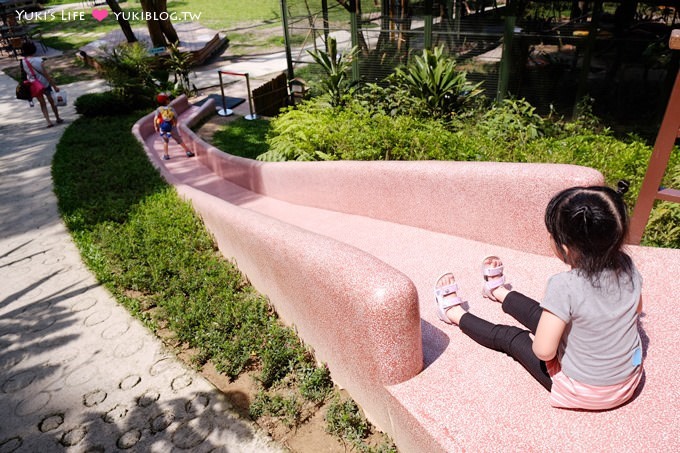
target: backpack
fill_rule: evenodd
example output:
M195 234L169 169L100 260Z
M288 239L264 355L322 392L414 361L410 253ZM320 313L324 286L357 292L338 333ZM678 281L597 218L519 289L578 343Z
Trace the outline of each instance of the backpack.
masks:
M161 132L170 132L175 121L175 114L173 110L166 106L162 106L164 107L159 107L159 113L156 119L158 125Z

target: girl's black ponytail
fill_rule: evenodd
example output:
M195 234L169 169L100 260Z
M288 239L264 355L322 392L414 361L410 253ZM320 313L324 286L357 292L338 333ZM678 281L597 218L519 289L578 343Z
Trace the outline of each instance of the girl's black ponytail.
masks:
M617 189L616 193L622 197L627 193L630 187L630 182L626 180L619 180L617 184Z

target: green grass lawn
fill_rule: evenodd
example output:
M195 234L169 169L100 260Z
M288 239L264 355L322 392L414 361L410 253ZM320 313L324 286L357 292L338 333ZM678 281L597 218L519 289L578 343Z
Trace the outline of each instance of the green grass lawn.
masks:
M48 0L44 5L48 7L57 5L72 4L77 3L81 4L83 3L79 0Z
M177 14L181 18L185 17L183 13L191 13L201 17L197 20L204 26L218 30L227 30L245 22L262 22L269 23L273 26L280 26L280 9L278 5L278 0L264 0L256 2L241 0L199 0L175 1L169 0L168 5L168 12ZM39 21L38 29L42 31L47 45L61 50L75 50L109 32L121 29L113 14L109 14L105 19L100 22L91 17L92 8L81 8L81 2L73 2L79 6L68 10L72 13L83 13L86 20L63 20L60 13L55 13L54 17L50 16L47 20ZM135 1L120 2L121 10L129 17L136 18L142 10L140 4ZM133 28L146 26L144 20L129 20ZM105 5L97 8L106 8Z
M178 11L202 12L201 22L207 24L211 23L223 29L227 29L244 22L268 22L281 26L281 13L280 0L188 0L184 1L168 1L169 10ZM310 13L320 24L321 20L321 2L314 0L307 1L311 9L308 10L303 0L289 0L287 3L291 25L294 25L297 20L303 20L306 26ZM328 0L330 22L340 21L348 23L349 17L348 12L334 0ZM363 2L362 7L365 13L379 10L373 2Z
M305 350L288 345L290 333L278 323L266 300L245 282L239 271L219 254L211 236L188 204L180 199L173 189L163 181L130 131L133 122L144 114L140 112L129 116L117 117L81 117L68 127L57 147L52 172L60 211L86 263L94 272L100 282L108 287L119 301L151 327L161 323L174 331L178 339L198 349L200 363L211 360L219 370L234 378L254 363L260 363L267 377L262 379L271 387L297 363L309 363ZM273 336L276 351L265 353L262 348L270 342L261 340L263 334ZM288 362L272 364L257 358L260 354ZM148 309L153 307L157 309L154 317Z
M266 135L270 128L270 121L261 119L249 121L241 117L229 123L214 134L212 140L212 144L219 149L226 150L231 154L246 158L255 159L258 155L267 151L270 148L266 142Z
M260 0L256 1L242 0L189 0L185 1L168 1L169 10L180 11L190 11L196 13L201 13L200 23L213 28L222 29L228 29L233 27L237 24L245 22L270 22L276 24L281 24L281 12L279 0Z
M228 33L229 39L236 43L251 43L251 48L254 39L257 47L283 46L280 0L169 0L168 11L183 19L186 12L195 15L203 26ZM45 20L32 20L43 33L46 45L62 50L75 50L109 32L120 29L113 13L100 22L91 17L92 8L82 8L81 1L57 0L49 4L72 3L76 6L67 10L72 13L83 13L85 19L65 20L59 12ZM304 1L288 1L291 25L295 26L296 22L300 22L301 26L307 27L310 13L320 27L321 19L320 2L310 1L310 11L306 7ZM329 1L329 21L347 24L350 19L346 10L333 1ZM136 15L142 11L138 1L130 0L119 4L124 13ZM267 33L281 36L254 38L262 29L270 29ZM129 20L133 28L146 26L144 20ZM365 13L375 9L374 3L369 3L364 7ZM294 45L302 43L304 36L295 37Z
M362 443L370 434L367 423L353 402L339 398L326 367L316 365L315 359L291 329L282 325L267 300L248 284L234 264L223 258L210 235L188 202L181 200L173 188L164 181L150 163L141 145L130 132L135 121L147 112L140 111L126 116L81 117L69 125L57 147L52 166L52 174L60 212L86 264L123 306L153 329L160 326L169 328L177 340L196 349L195 363L198 367L210 360L218 370L234 379L247 370L255 370L255 379L260 390L250 406L250 415L255 419L265 415L277 418L289 429L295 429L304 422L302 414L328 403L337 417L328 420L328 428L361 451L396 452L390 440L384 440L378 451ZM237 123L235 130L243 129L245 134L261 135L268 123L264 121ZM360 436L346 437L345 431L355 432L355 424L364 428ZM231 147L238 144L239 134L233 134Z
M63 51L75 50L113 31L121 29L112 13L100 23L91 16L92 8L82 8L82 2L74 2L77 7L69 8L65 14L72 13L70 17L63 17L60 12L56 12L45 20L28 21L29 24L35 22L37 30L42 31L44 43L48 46ZM141 7L138 3L126 2L120 4L123 11L141 12ZM133 28L146 25L142 20L130 21ZM83 20L79 19L80 16L72 16L79 13L83 14ZM97 8L105 8L101 6Z
M52 169L59 210L87 265L120 302L152 328L161 325L169 327L179 340L198 349L197 364L211 360L218 370L235 379L246 369L259 368L258 380L266 391L287 376L305 383L305 377L316 369L313 358L290 329L281 325L266 299L247 284L237 268L220 255L212 238L188 203L181 200L172 187L167 185L150 163L145 153L130 131L133 123L145 112L139 112L128 116L81 117L68 127L57 147ZM314 385L318 392L325 386L327 396L331 389L330 378L323 384Z

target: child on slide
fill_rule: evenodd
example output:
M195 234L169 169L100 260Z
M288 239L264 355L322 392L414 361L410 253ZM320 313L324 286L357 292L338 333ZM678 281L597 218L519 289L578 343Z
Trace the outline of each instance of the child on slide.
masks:
M552 240L553 252L572 268L549 278L543 300L539 303L512 289L506 282L502 260L495 256L484 258L482 268L484 297L500 303L503 311L512 316L528 329L490 323L461 308L462 299L457 295L459 289L451 273L444 274L435 282L436 311L443 322L457 324L462 332L483 346L505 353L521 363L530 374L550 392L550 402L553 407L592 410L606 410L622 405L632 397L643 376L642 345L637 326L638 316L642 309L641 291L642 279L634 264L623 248L628 229L628 216L622 196L627 189L626 184L619 184L619 192L607 187L575 187L564 190L553 197L546 209L545 223Z
M190 151L180 138L177 129L177 112L169 105L170 101L170 97L164 93L159 93L156 99L159 106L154 115L154 130L159 133L164 142L164 152L162 160L170 160L169 149L169 139L172 138L183 148L187 157L193 157L194 153Z

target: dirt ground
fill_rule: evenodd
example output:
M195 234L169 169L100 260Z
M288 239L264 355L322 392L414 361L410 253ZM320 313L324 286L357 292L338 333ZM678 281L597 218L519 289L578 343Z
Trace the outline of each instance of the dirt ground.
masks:
M265 432L280 445L291 452L300 453L345 453L352 450L349 445L345 446L340 439L327 433L325 417L328 405L328 402L319 408L313 408L307 407L302 416L303 422L298 426L291 429L279 420L268 416L262 417L255 422L261 430ZM233 382L225 375L216 370L210 361L201 367L198 371L226 396L234 411L245 420L251 420L249 413L249 406L254 401L259 389L255 381L256 369L242 374ZM156 332L167 347L175 352L176 356L190 367L195 367L194 357L197 351L185 347L177 342L173 334L169 330L161 328ZM377 435L373 440L378 443L382 440ZM347 394L342 391L343 397L348 398ZM222 117L220 122L225 122Z
M339 439L325 432L326 423L325 419L326 405L310 413L305 413L305 422L293 429L289 429L282 423L269 417L262 417L255 423L280 444L292 452L309 453L317 452L322 453L341 453L347 451ZM230 382L228 378L216 371L212 364L208 363L203 368L201 372L211 383L225 394L237 412L244 418L248 419L248 408L257 393L257 387L254 381L254 372L243 374L234 382Z

